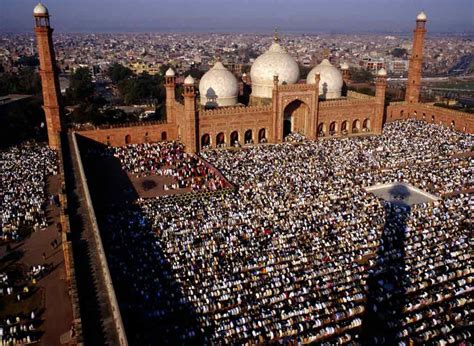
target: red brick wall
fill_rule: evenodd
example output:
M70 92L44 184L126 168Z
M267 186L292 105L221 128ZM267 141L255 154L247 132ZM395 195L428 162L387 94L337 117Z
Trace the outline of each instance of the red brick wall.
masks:
M456 130L468 133L474 133L474 115L472 114L461 112L434 106L429 104L424 104L418 103L410 104L402 102L404 103L393 103L388 106L387 109L386 121L389 122L402 119L414 119L423 120L429 123L433 123L442 124L448 127L454 126Z
M148 142L154 142L163 140L162 135L166 132L166 140L177 140L176 125L170 124L158 124L148 125L144 124L140 126L130 126L100 129L76 131L82 136L104 144L108 144L112 146L121 146L127 144L127 139L130 144L136 144Z

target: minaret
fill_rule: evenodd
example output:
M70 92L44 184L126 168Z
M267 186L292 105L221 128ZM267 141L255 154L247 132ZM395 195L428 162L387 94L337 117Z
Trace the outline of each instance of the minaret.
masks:
M170 68L166 71L165 76L166 99L166 115L167 123L172 123L172 124L176 123L175 104L175 96L176 78L174 70Z
M274 142L281 142L283 139L283 125L284 119L279 119L278 96L278 90L279 78L276 73L273 77L272 101L272 121L273 123L272 138Z
M385 104L385 99L387 83L387 71L383 68L378 71L376 78L375 85L375 94L376 106L375 117L371 130L376 133L381 133L384 120Z
M314 108L313 113L310 117L310 119L307 137L310 139L316 139L318 134L317 133L317 125L319 121L319 91L320 77L320 73L316 73L315 76L315 82L314 87L315 85L314 96Z
M405 101L409 103L418 103L420 98L421 74L422 70L423 58L423 53L424 39L426 31L425 27L427 19L427 17L423 11L417 16L416 23L416 27L414 31L413 45L412 54L409 63L409 67L407 85Z
M196 127L197 118L196 117L196 101L195 82L194 78L189 74L184 81L184 115L183 113L184 118L182 122L183 126L183 136L182 141L185 146L185 151L189 153L193 153L197 152Z
M43 107L45 114L48 136L49 146L54 149L60 148L60 140L59 135L61 130L60 105L60 91L54 49L52 39L53 30L50 26L49 13L47 9L42 3L38 3L38 5L34 8L35 30L37 41L40 64L40 73L42 85L43 101Z
M342 75L343 77L344 82L346 82L347 83L350 79L350 72L349 65L345 62L343 62L340 66Z

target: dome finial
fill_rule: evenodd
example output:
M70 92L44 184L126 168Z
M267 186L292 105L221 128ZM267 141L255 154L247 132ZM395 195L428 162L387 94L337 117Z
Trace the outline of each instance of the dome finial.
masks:
M274 38L273 38L275 43L279 43L280 41L280 39L278 34L278 30L279 29L275 28L274 33Z

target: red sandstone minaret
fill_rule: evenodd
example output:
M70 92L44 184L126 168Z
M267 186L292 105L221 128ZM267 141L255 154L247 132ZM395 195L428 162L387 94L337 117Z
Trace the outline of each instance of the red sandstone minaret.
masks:
M381 133L384 120L385 103L385 99L387 84L387 71L383 68L378 71L376 78L375 85L375 91L376 109L374 123L371 130L376 133Z
M182 122L183 126L183 135L181 140L185 146L185 150L189 153L193 153L198 151L196 139L196 101L195 82L194 78L189 74L184 81L184 114L178 116L183 116L184 118Z
M60 139L59 135L61 130L60 105L59 101L60 91L54 49L52 39L53 30L50 26L49 13L47 9L42 3L38 3L38 5L34 8L35 30L37 41L40 64L40 74L42 83L43 101L43 107L45 114L48 136L49 146L54 149L60 148Z
M423 60L423 53L424 39L426 31L425 27L427 19L425 13L421 12L417 17L416 22L416 26L414 33L412 55L409 62L409 68L407 86L406 92L405 101L409 103L418 103L420 98L420 92L421 76Z
M166 100L166 109L167 123L176 124L175 98L176 78L174 70L170 68L166 71L165 76Z

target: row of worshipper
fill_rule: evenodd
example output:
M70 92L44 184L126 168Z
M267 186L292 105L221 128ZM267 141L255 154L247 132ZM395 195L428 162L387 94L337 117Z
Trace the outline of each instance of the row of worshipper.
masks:
M48 198L46 191L47 177L58 173L57 159L57 153L45 145L34 142L26 142L19 145L10 147L0 151L0 239L7 240L19 240L19 228L26 227L36 230L44 229L48 226L45 214Z
M197 156L185 152L184 147L181 143L168 141L155 143L134 144L121 147L111 147L106 149L105 155L113 156L120 160L123 169L137 176L157 175L170 177L174 180L164 186L165 190L169 190L191 188L192 191L214 191L222 188L228 185L223 177L218 174L215 169L208 165Z
M469 212L472 207L471 195L448 196L436 202L421 204L403 213L390 207L364 189L363 180L366 172L387 172L391 174L401 166L414 171L427 160L440 167L453 155L472 149L472 137L435 125L414 121L404 121L386 125L380 137L333 139L321 141L300 141L230 150L212 150L202 153L203 157L216 167L238 187L235 192L225 195L197 196L193 200L160 198L141 200L120 210L113 207L106 218L105 231L110 266L116 282L123 282L127 306L165 340L190 341L202 334L206 342L236 343L297 342L360 342L364 337L375 343L388 342L382 336L363 333L365 314L386 312L385 301L391 302L394 291L402 303L386 323L400 343L457 343L467 338L470 332L467 323L471 318L473 270L469 264L473 256L469 250ZM389 221L391 213L398 215L398 229L403 229L403 238ZM441 178L436 191L447 191L445 180ZM392 279L385 277L396 266ZM376 278L373 292L370 280ZM379 304L370 304L374 298Z
M2 314L3 318L0 321L0 345L21 345L39 342L41 334L38 330L38 326L41 324L37 310L33 309L34 310L15 313L15 315L6 315ZM11 309L13 305L18 305L25 304L25 300L30 298L32 291L29 282L36 283L36 279L31 280L30 273L20 275L12 273L2 272L0 275L0 298L9 304L8 308ZM39 266L34 266L33 269L37 272ZM19 309L13 309L18 311Z

